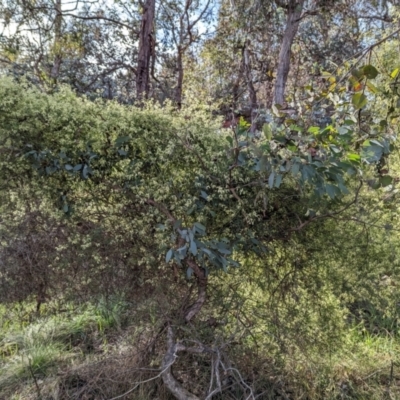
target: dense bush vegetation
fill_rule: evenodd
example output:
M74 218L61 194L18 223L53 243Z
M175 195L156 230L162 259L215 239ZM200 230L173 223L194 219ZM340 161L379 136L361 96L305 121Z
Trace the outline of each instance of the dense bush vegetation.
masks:
M205 400L232 399L400 399L399 217L398 208L399 161L397 153L400 107L398 36L398 5L396 1L349 0L335 2L294 0L214 2L156 0L86 4L71 10L61 0L32 2L0 1L0 159L0 399L82 400L151 399Z
M271 138L268 127L261 136L251 135L244 120L234 132L222 130L210 112L196 108L179 111L151 106L141 109L81 99L65 88L49 97L26 83L17 84L8 79L1 80L1 128L2 142L1 191L2 200L1 299L3 305L2 357L4 362L0 384L3 396L51 396L58 398L111 398L132 389L126 398L168 397L169 378L179 386L175 395L204 397L209 386L218 398L262 397L317 398L360 397L381 398L385 392L396 396L399 312L396 285L400 267L397 247L396 191L361 160L370 160L369 142L359 149L349 139L323 149L323 158L309 157L307 136L291 140L287 148L278 146L290 131ZM171 347L178 354L172 376L168 358ZM374 179L385 191L372 189Z

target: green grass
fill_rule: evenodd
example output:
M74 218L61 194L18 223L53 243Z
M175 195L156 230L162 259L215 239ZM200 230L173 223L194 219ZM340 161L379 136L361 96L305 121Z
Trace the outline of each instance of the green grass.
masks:
M43 394L51 395L55 399L74 398L75 392L80 390L80 385L87 385L93 393L104 390L100 378L93 378L119 369L126 374L113 386L109 383L106 389L114 396L122 393L130 387L131 371L136 367L134 359L124 359L124 354L129 355L130 345L134 340L136 330L142 332L143 326L127 325L129 307L120 297L107 302L103 299L95 305L78 306L71 304L64 308L64 313L44 315L29 322L25 319L10 319L14 311L1 306L0 353L0 399L28 400L37 398L37 384ZM373 334L362 325L353 326L344 324L338 334L342 339L337 341L336 334L329 347L329 335L323 338L326 351L321 351L321 343L307 344L307 348L290 341L285 351L267 340L258 351L258 357L254 356L253 342L243 337L242 345L237 348L240 353L246 346L248 355L237 357L237 367L245 374L248 368L257 368L259 377L256 386L262 391L269 387L283 387L289 399L331 400L346 399L400 399L400 337L394 333ZM154 398L155 382L146 387L139 387L130 399L147 400ZM273 328L260 323L252 328L259 339L263 332L273 331ZM171 399L165 391L158 389L157 395L160 400ZM209 374L205 363L203 374ZM160 354L155 354L154 358L159 360ZM267 360L280 360L274 364ZM136 321L131 313L131 321ZM314 324L323 323L314 320Z

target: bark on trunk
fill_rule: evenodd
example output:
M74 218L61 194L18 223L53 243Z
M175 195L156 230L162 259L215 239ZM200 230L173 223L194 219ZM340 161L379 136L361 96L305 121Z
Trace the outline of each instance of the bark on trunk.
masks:
M249 93L250 104L251 110L251 126L250 130L253 134L256 130L257 108L258 110L257 94L253 84L252 75L252 70L249 51L248 48L248 43L245 43L243 50L244 69L245 69L246 80Z
M62 17L61 0L56 0L55 6L56 14L54 24L54 32L55 32L53 48L54 54L54 58L53 65L51 70L50 75L55 85L59 76L62 61L61 48L61 43L62 31L61 33L62 25Z
M192 268L197 279L198 291L197 299L194 304L187 309L185 313L185 318L186 322L190 322L200 311L206 300L206 295L207 283L208 281L204 270L198 266L196 262L192 260L186 262Z
M139 44L138 61L136 82L137 92L137 98L140 100L148 97L149 89L149 80L151 64L150 62L151 58L153 42L153 34L155 10L155 0L146 0L143 11L141 27L139 35Z
M274 104L284 105L284 98L286 85L290 67L291 48L296 34L297 33L305 0L289 0L287 7L287 19L286 26L281 46L278 63L277 73L274 92Z
M198 397L192 394L183 387L176 379L173 375L171 369L174 362L177 356L177 352L179 351L179 343L176 343L172 327L168 325L167 332L167 343L168 347L162 363L162 368L163 372L162 375L163 383L172 394L179 400L200 400Z
M177 74L178 72L177 81L177 85L175 91L175 101L178 109L180 109L182 105L182 101L183 81L184 75L182 50L179 46L178 50L177 59Z

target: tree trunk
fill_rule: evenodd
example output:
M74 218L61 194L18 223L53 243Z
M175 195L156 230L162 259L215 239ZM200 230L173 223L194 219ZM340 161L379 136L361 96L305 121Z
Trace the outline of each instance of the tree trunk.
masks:
M167 331L167 343L168 347L162 363L162 376L163 382L167 389L173 394L176 399L181 400L200 400L197 396L193 395L182 386L173 375L171 369L174 362L177 356L177 352L179 351L179 343L177 343L175 339L173 330L171 326L168 326Z
M141 27L139 35L139 42L138 61L136 82L137 90L137 98L140 100L148 97L149 89L149 81L151 62L150 64L153 42L153 35L155 11L155 0L146 0L143 11Z
M180 109L182 105L182 101L183 81L184 76L183 61L183 53L182 49L178 46L177 63L177 85L175 89L175 101L178 109Z
M253 84L252 74L252 70L249 51L248 50L248 42L246 42L243 49L243 53L244 67L246 77L246 81L249 93L250 104L251 110L251 126L250 130L253 134L256 129L256 122L258 109L257 94Z
M55 6L56 14L54 24L54 32L55 32L53 48L54 54L54 59L52 68L50 74L54 84L56 84L59 76L61 64L62 62L61 45L62 31L61 33L62 25L62 17L61 0L56 0Z
M284 105L284 98L286 85L290 67L291 46L298 30L299 25L304 3L305 0L289 0L287 7L287 19L286 26L281 46L278 62L277 74L276 78L273 103L276 104Z

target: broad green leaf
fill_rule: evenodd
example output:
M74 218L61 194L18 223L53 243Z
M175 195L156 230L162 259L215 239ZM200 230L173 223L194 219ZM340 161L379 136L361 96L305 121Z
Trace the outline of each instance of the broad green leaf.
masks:
M372 65L367 65L365 66L362 68L364 74L368 79L372 79L376 78L379 73L377 69Z
M392 184L393 178L391 176L387 175L380 177L380 182L382 186L383 187L384 187L388 186Z
M196 230L199 234L204 235L206 232L206 227L200 223L196 221L194 225Z
M379 89L369 81L366 84L367 88L371 91L370 92L374 93L378 93L379 91Z
M336 190L335 186L330 184L326 184L326 192L331 199L334 199L336 195Z
M226 140L230 143L231 146L233 146L233 138L230 136L226 136Z
M281 115L281 114L277 106L278 105L273 104L275 105L272 105L272 111L275 116L280 117Z
M379 180L375 179L371 179L367 180L367 182L368 186L372 188L373 189L379 189L381 186L381 184Z
M264 124L263 127L263 132L266 138L266 139L271 140L272 138L272 132L271 128L269 124Z
M352 76L357 78L361 78L363 77L363 73L362 71L357 69L353 69L351 72Z
M171 259L173 254L173 250L171 249L167 252L166 257L166 263L168 263Z
M362 158L369 163L373 163L378 162L381 158L383 154L383 149L382 147L375 144L373 144L369 146L363 147L362 152Z
M282 182L283 176L281 174L277 174L275 182L275 187L278 188L279 188Z
M272 172L271 173L268 180L268 184L270 188L273 188L274 185L275 173L274 171Z
M355 161L358 162L362 159L361 158L358 154L354 153L349 153L351 154L347 154L347 159L351 161Z
M361 109L362 108L367 104L367 97L362 93L355 93L352 97L352 102L353 106L357 109Z
M189 252L190 251L195 257L197 254L197 246L194 240L192 240L190 244Z
M292 166L291 171L291 173L294 175L292 176L296 176L299 172L300 167L300 163L295 162Z
M88 166L85 164L83 167L82 171L82 175L83 179L87 179L88 175Z
M391 73L391 75L390 73L391 78L395 79L398 75L400 71L400 68L395 68Z
M289 129L293 131L302 132L303 130L304 129L296 125L290 125Z
M370 143L373 143L381 147L384 147L380 142L374 139L372 139L371 138Z
M115 142L115 145L118 147L122 144L129 142L132 139L128 136L123 136L118 138L117 138Z
M311 126L307 131L307 132L315 134L318 134L320 132L320 128L316 126Z

